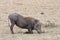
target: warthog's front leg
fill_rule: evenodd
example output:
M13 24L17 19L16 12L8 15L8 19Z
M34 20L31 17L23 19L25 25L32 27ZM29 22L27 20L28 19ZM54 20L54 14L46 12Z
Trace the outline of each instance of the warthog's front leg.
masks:
M32 26L30 24L28 27L27 25L28 31L29 32L24 32L28 34L33 34Z

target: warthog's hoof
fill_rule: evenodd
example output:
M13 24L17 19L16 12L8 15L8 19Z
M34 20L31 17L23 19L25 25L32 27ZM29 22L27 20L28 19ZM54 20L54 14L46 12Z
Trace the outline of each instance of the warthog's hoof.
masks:
M23 34L33 34L33 32L26 32Z

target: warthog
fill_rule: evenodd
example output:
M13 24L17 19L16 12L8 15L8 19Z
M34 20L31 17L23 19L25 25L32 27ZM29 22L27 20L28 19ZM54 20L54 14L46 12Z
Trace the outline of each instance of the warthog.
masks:
M34 28L38 33L41 33L41 25L39 21L40 20L35 19L31 17L23 17L22 15L15 13L12 14L11 13L8 17L10 21L11 25L10 26L11 33L14 34L13 29L14 25L15 25L23 29L28 29L28 32L25 33L33 33Z

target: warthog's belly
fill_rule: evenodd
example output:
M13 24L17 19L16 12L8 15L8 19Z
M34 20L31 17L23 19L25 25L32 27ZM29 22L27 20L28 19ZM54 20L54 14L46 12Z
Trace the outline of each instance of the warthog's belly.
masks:
M23 24L15 23L17 27L18 26L20 28L27 29L27 26L29 25Z

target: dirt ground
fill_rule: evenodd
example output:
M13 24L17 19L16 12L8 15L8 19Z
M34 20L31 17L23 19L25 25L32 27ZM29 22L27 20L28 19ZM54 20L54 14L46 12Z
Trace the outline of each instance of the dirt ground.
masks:
M0 40L60 40L60 26L52 27L46 27L46 28L42 26L42 32L45 32L40 34L38 34L34 29L34 34L25 34L23 33L27 31L28 30L19 28L16 26L14 26L14 33L16 34L11 34L10 29L10 27L8 25L8 17L7 19L8 15L7 13L7 18L6 16L5 18L6 14L2 14L0 15L4 17L1 17L0 24Z
M0 0L0 40L60 40L60 0ZM26 29L22 29L15 26L14 29L14 33L16 34L11 34L10 29L8 25L8 15L13 13L17 13L23 15L23 16L27 16L35 18L39 20L43 23L45 24L47 21L50 21L55 23L59 26L54 27L50 27L46 28L42 26L42 31L45 33L37 34L37 33L34 29L34 34L24 34L24 32L28 31ZM43 15L39 14L42 12L45 14Z
M60 40L60 27L48 28L42 28L42 31L44 31L44 33L38 34L37 33L34 29L34 34L24 34L24 32L28 31L26 29L22 29L15 26L14 29L14 33L16 34L11 34L10 30L8 26L3 26L5 27L1 26L0 31L0 40Z

